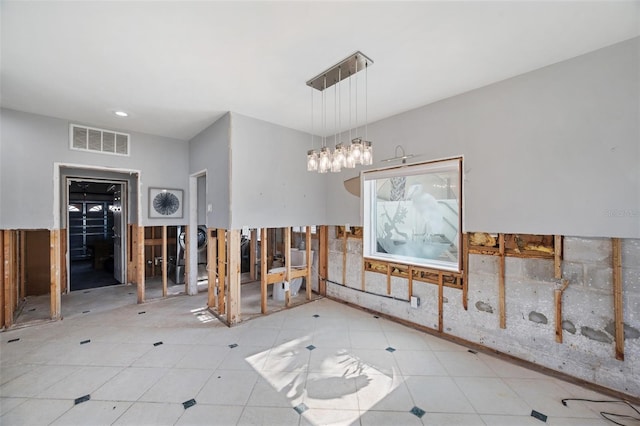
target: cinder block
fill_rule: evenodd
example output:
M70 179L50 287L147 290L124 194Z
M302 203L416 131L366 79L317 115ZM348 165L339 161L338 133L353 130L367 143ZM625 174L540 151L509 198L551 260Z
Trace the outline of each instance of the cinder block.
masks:
M408 280L400 277L391 276L391 296L402 299L409 299L408 290Z
M585 268L585 273L584 282L587 287L608 291L612 291L613 287L613 275L612 277L613 272L612 268L606 267L586 265Z
M547 281L545 282L555 281L554 272L554 263L552 260L544 259L524 259L523 266L523 273L524 277L531 280L540 281Z
M369 292L382 295L386 295L387 286L386 281L386 275L376 273L367 271L365 273L365 290Z
M362 255L363 251L363 239L349 238L347 244L347 249L348 253L352 253Z
M523 262L525 259L513 257L506 257L505 260L505 277L522 278L523 274Z
M640 294L640 268L624 268L624 266L622 270L623 284L623 291L628 292Z
M592 238L564 237L563 250L564 260L572 262L589 263L604 265L611 265L612 246L610 238Z
M568 279L571 285L582 285L584 282L584 265L581 263L577 263L573 262L563 261L562 264L562 276L564 279Z
M622 261L623 267L636 268L640 268L640 239L624 239L621 241Z
M497 275L498 271L499 260L497 256L479 255L469 255L469 273L475 273L473 274L481 273L495 275Z

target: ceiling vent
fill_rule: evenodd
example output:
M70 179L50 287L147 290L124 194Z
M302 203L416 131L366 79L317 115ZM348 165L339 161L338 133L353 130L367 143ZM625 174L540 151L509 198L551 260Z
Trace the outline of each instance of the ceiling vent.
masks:
M70 127L70 148L74 150L88 151L91 152L118 155L129 156L129 147L130 135L113 131L71 124Z

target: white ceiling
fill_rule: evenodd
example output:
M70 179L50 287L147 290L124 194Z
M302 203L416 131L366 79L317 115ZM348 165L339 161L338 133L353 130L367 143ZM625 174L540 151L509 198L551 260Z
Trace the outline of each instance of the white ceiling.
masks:
M310 90L304 82L358 49L375 61L368 73L369 122L380 119L637 36L640 32L638 1L561 1L379 2L226 2L200 1L34 2L3 0L1 4L1 106L89 124L188 140L229 110L296 129L311 131ZM111 113L119 108L132 114L122 120Z

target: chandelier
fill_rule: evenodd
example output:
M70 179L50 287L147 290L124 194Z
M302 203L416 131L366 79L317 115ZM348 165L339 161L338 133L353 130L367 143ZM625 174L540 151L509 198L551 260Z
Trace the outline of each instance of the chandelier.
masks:
M311 87L311 122L312 126L311 137L312 149L307 152L307 170L320 173L339 172L344 168L354 168L358 165L370 166L373 162L372 143L367 140L368 116L368 68L374 61L358 51L306 82L307 86ZM348 116L349 134L350 143L342 143L342 118L343 114L342 103L343 98L342 93L343 80L348 80L348 113L344 114ZM327 144L327 124L328 90L333 87L333 125L334 133L333 138L334 146L332 150ZM321 92L320 128L321 133L319 150L314 148L315 137L314 90ZM358 118L361 107L358 102L358 94L360 90L357 73L364 70L364 125L360 126Z

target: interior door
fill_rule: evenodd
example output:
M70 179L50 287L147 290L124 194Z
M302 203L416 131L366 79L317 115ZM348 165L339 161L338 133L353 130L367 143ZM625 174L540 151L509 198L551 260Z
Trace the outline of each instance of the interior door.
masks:
M126 244L123 240L123 236L126 235L124 227L123 212L123 205L127 205L122 201L123 193L123 185L119 184L113 194L113 219L114 269L114 277L118 282L123 283L125 282L125 271L124 252L123 248Z

